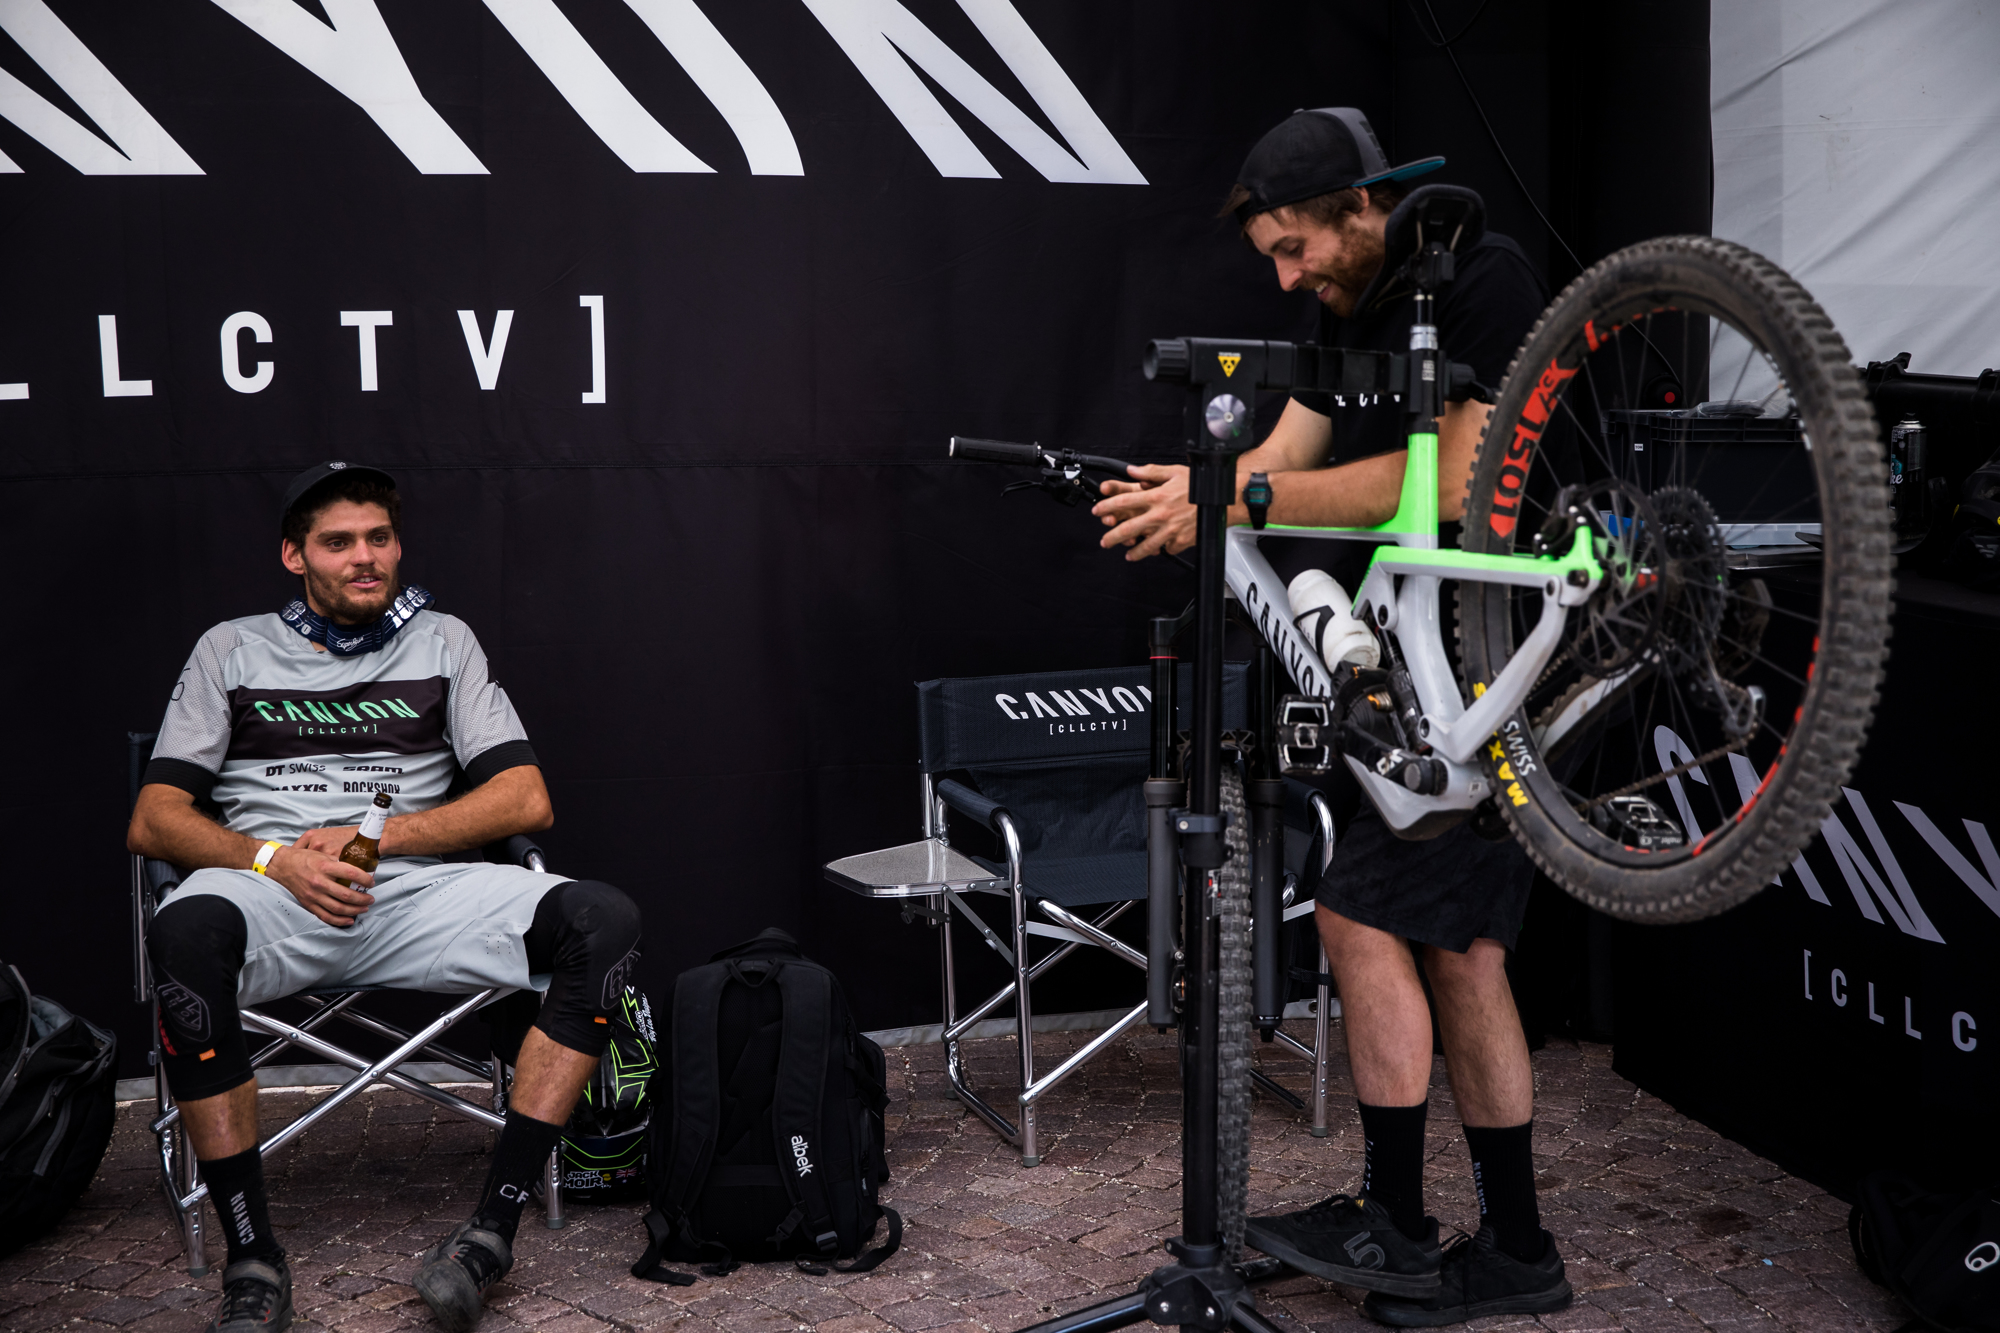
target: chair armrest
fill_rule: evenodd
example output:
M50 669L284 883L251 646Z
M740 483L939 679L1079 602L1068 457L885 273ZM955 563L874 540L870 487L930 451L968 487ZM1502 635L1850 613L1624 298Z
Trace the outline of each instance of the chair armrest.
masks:
M161 898L182 880L183 874L178 868L164 861L132 854L132 905L133 993L135 1003L146 1003L152 996L149 962L146 952L145 937Z
M518 865L538 872L545 870L546 856L541 847L527 835L517 834L487 846L484 850L485 857L489 862Z
M947 804L961 813L982 823L995 832L1001 833L1000 817L1007 813L1000 803L952 779L946 779L936 784L935 794Z

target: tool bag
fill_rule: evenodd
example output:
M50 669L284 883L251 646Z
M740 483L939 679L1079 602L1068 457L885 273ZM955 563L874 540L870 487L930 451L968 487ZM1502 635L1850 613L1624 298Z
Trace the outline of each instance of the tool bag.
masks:
M1920 1321L1906 1327L1924 1326L1959 1333L2000 1329L2000 1191L1985 1189L1947 1195L1926 1190L1903 1174L1883 1171L1862 1178L1849 1219L1849 1233L1860 1267L1869 1277L1894 1292Z
M112 1033L75 1016L53 1001L32 994L17 969L0 963L0 1257L12 1253L55 1225L88 1185L107 1149L115 1116L116 1039Z
M888 1102L882 1048L856 1031L842 989L830 972L806 958L788 933L772 928L676 978L670 1015L659 1026L669 1048L654 1077L648 1160L652 1207L645 1219L649 1245L631 1271L640 1278L686 1285L695 1278L661 1266L661 1259L700 1262L704 1272L720 1276L742 1263L790 1259L808 1273L868 1271L900 1245L902 1220L876 1197L887 1174L883 1113ZM886 1243L857 1256L885 1214L890 1224Z

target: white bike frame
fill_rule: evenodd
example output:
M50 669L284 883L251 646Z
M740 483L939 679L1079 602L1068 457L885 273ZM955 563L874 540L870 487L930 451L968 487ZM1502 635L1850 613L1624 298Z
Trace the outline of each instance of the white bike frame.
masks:
M1232 527L1225 536L1225 582L1305 696L1331 697L1333 685L1328 669L1295 626L1286 588L1257 547L1263 535L1372 542L1378 548L1354 600L1357 614L1394 639L1409 670L1422 710L1417 736L1447 765L1447 787L1438 795L1419 795L1350 756L1347 763L1390 829L1410 840L1431 837L1464 819L1464 813L1496 793L1478 751L1488 743L1498 747L1492 758L1532 773L1535 761L1527 744L1506 745L1515 714L1558 647L1569 609L1586 601L1604 576L1585 526L1579 526L1569 551L1556 557L1494 556L1439 549L1437 530L1437 435L1412 433L1399 510L1389 522L1374 528ZM1443 641L1439 609L1440 582L1445 578L1540 588L1543 606L1537 624L1492 683L1467 705ZM1503 774L1510 799L1526 803L1513 781Z

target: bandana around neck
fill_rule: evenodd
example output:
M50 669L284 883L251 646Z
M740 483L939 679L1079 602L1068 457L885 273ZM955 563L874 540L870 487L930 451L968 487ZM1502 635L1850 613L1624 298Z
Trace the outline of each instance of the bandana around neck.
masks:
M339 626L312 610L303 599L295 599L278 613L288 626L310 641L321 644L330 654L340 657L358 656L380 649L421 610L434 600L433 594L412 584L402 590L385 613L372 624L352 627Z

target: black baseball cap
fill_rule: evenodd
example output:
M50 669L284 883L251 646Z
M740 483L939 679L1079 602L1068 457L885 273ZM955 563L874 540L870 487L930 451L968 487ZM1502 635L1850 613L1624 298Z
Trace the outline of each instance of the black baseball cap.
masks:
M321 482L336 476L362 476L379 482L393 489L396 484L393 478L382 470L362 464L342 461L328 461L302 472L292 479L284 492L280 517L281 527L293 508L306 493Z
M1349 106L1299 110L1261 137L1245 160L1237 181L1251 196L1235 210L1238 221L1245 224L1254 215L1339 190L1410 178L1442 167L1446 159L1436 155L1391 168L1369 122L1360 110Z

